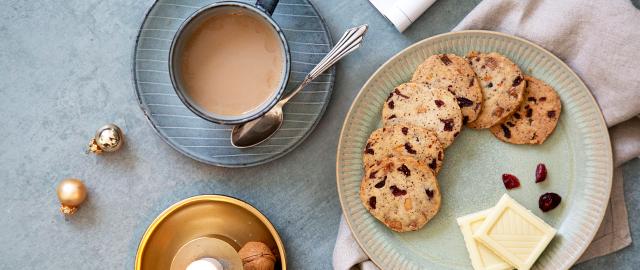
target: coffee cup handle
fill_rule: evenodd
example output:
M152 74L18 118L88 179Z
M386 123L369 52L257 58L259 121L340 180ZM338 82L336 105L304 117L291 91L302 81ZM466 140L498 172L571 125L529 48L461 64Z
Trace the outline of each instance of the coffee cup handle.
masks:
M257 0L256 2L256 6L261 9L268 14L271 15L274 11L279 1L280 0Z

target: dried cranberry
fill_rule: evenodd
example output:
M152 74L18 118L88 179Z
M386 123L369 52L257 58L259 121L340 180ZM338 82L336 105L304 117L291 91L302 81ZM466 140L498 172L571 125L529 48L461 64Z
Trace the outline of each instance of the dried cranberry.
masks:
M493 87L493 85L491 81L487 86L489 88Z
M390 109L394 109L394 101L392 100L387 103L389 104L387 104Z
M561 198L558 194L554 193L546 193L542 195L541 195L539 199L539 208L544 212L546 212L551 210L557 207L561 202Z
M532 102L536 102L536 98L534 97L528 97L527 100Z
M368 144L365 147L365 152L366 154L370 154L372 155L374 154L374 150L371 148L371 144L370 143L366 143Z
M542 163L541 163L537 165L535 173L535 178L536 178L535 182L537 183L545 181L547 176L547 171L546 166Z
M515 78L513 82L512 86L514 86L514 87L519 85L522 81L523 78L520 76L519 76Z
M462 97L456 97L458 105L462 108L464 107L468 107L473 105L473 102L470 100L466 98Z
M441 100L434 100L435 103L437 107L440 107L444 105L445 103Z
M452 61L448 58L446 54L443 54L440 58L440 59L445 65L449 65L452 64Z
M516 113L513 114L513 116L517 119L521 119L521 115L520 114L516 112Z
M404 97L402 98L406 98L408 99L409 97L403 94L397 89L395 89L394 92L396 94L399 96Z
M402 127L402 129L401 130L404 135L407 135L408 133L408 127Z
M410 176L411 172L409 168L404 164L401 165L401 166L396 169L401 172L406 176Z
M540 97L539 100L541 102L543 102L547 100L547 98L545 97Z
M386 182L386 176L383 178L384 179L374 185L374 187L379 189L380 188L384 187L384 186Z
M413 149L411 144L407 142L407 143L404 144L404 147L407 152L411 154L416 154L417 152L417 151Z
M502 177L502 179L506 189L511 189L520 187L520 183L519 179L515 176L511 174L503 174Z
M556 113L553 109L552 111L548 111L547 114L548 117L550 118L554 118L556 114Z
M427 164L429 165L427 166L433 170L435 170L437 166L436 161L436 159L433 159L431 163Z
M467 124L469 119L468 116L463 116L463 121L462 121L465 126Z
M510 129L506 126L503 124L500 125L501 127L505 138L511 138L511 136Z
M378 171L377 170L372 172L371 172L369 176L370 179L372 179L376 178L376 175Z
M393 119L397 117L394 113L393 115L390 116L386 119Z
M532 109L530 108L528 108L526 112L526 117L531 117L532 115Z
M453 129L453 119L440 119L441 122L445 124L444 125L443 130L446 131L452 131Z
M376 209L376 198L377 197L373 196L369 198L369 204L372 209Z
M389 187L393 195L397 197L398 196L402 196L407 194L407 191L405 190L399 189L397 186L393 185Z
M432 199L434 195L434 191L430 189L425 189L425 191L429 199Z

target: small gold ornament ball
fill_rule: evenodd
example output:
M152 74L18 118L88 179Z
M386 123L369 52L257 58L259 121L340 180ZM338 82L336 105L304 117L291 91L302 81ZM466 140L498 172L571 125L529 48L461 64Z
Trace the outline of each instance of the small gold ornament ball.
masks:
M63 214L69 215L74 214L79 206L83 203L86 198L87 194L87 190L83 182L79 179L69 178L70 179L65 179L58 184L57 191L58 198L61 204L61 208L60 209Z
M102 152L112 152L118 150L124 143L124 135L122 131L119 127L114 124L109 124L102 127L96 132L95 136L91 140L89 147L90 151L98 154Z

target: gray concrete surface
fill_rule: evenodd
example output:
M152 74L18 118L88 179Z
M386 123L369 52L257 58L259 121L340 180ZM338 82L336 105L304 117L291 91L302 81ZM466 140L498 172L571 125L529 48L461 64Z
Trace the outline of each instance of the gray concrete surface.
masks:
M162 210L177 201L196 194L220 193L242 198L263 211L280 231L286 243L291 269L329 269L340 213L335 184L335 153L341 124L351 102L364 81L388 58L411 43L436 34L449 31L478 1L439 0L404 34L399 33L366 1L313 0L325 19L334 38L350 26L367 22L372 28L363 47L338 65L335 91L327 112L315 131L300 147L282 159L257 167L241 169L224 169L201 164L179 154L157 137L138 107L131 79L131 59L136 33L151 0L133 1L63 0L43 1L9 1L0 1L0 116L0 170L2 174L0 188L0 269L132 269L139 240L147 226ZM66 220L59 214L55 190L56 183L66 177L84 178L91 196L76 216ZM98 127L109 122L119 123L126 131L128 141L125 148L116 154L97 157L84 152L88 140ZM626 193L633 235L640 235L640 222L636 214L640 203L640 160L625 165ZM620 252L579 265L579 269L635 269L640 263L639 249L637 244Z

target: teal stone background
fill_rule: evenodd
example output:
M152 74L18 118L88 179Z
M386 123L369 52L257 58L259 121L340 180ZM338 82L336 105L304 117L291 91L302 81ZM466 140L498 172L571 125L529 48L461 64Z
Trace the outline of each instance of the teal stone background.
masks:
M176 152L156 135L139 108L132 81L131 67L135 38L151 0L131 1L116 0L108 1L87 0L17 1L0 1L0 134L0 265L0 269L132 269L139 240L148 225L165 208L178 201L197 194L225 194L243 199L260 209L276 226L284 240L291 269L331 269L332 252L341 212L335 184L335 154L340 130L345 115L358 90L373 72L391 56L414 42L452 29L479 1L438 0L422 17L403 34L399 33L365 0L312 0L325 20L334 41L350 26L366 23L371 26L363 47L337 65L334 92L326 113L313 133L297 148L285 157L260 166L240 169L220 168L199 163ZM76 215L66 220L59 214L55 189L56 183L67 177L83 178L89 189L89 198ZM128 142L118 153L99 156L85 154L86 144L97 128L113 121L125 130ZM640 235L640 219L636 214L640 206L640 160L635 159L624 166L626 199L632 236ZM640 262L640 247L635 243L622 251L578 265L575 269L636 269Z

